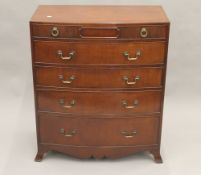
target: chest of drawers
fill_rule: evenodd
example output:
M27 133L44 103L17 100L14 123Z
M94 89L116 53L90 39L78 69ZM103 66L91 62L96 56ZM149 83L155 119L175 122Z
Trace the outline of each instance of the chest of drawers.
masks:
M30 22L32 58L36 115L36 120L38 151L35 160L41 161L45 153L52 151L56 151L80 158L102 158L106 157L111 158L116 158L142 151L147 151L152 154L156 162L162 162L160 154L160 146L165 82L169 29L169 22L164 12L160 6L50 6L46 5L38 7Z

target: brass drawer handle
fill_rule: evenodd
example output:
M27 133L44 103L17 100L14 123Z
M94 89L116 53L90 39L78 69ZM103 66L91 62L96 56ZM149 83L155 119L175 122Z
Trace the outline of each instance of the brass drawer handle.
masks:
M136 52L135 57L130 57L130 54L126 51L123 53L124 57L128 59L130 61L134 61L138 59L139 59L139 58L141 55L141 51L140 50L136 50L138 51Z
M65 108L69 109L73 107L73 105L74 107L76 103L75 100L70 101L69 105L65 105L65 100L63 99L59 99L59 104L62 105L63 108Z
M71 130L67 132L66 132L64 128L60 128L60 133L64 135L66 137L72 137L77 133L76 130Z
M61 80L63 84L70 84L74 81L72 80L75 80L75 76L74 75L70 76L68 80L64 80L64 79L63 75L60 75L58 76L60 80Z
M141 28L140 33L140 35L142 38L146 38L148 36L148 32L146 28L142 27L144 28Z
M122 106L127 109L132 109L137 107L139 103L139 101L138 100L134 100L133 105L128 105L127 101L125 100L122 101Z
M130 132L128 131L121 131L121 133L124 137L129 138L130 138L134 137L137 133L137 131L135 130Z
M55 37L59 36L59 31L57 27L53 27L51 33L52 36Z
M68 60L72 59L75 54L75 51L73 51L69 52L68 56L66 57L63 56L63 53L60 49L59 51L58 49L57 54L59 57L60 58L63 60Z
M140 76L136 76L134 77L134 81L129 81L129 80L127 76L123 76L123 79L127 85L135 85L136 84L139 79L140 81Z

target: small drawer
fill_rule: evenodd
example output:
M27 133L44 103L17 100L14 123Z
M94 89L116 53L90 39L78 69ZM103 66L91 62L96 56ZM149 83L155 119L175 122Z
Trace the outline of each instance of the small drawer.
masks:
M160 64L164 64L166 46L166 42L87 42L89 43L83 42L70 42L48 41L33 41L34 55L34 62L37 63L51 64L70 65L130 65L143 65Z
M106 91L68 91L46 90L41 90L43 89L37 91L37 95L38 103L37 101L39 111L53 112L57 112L73 114L118 114L127 114L148 113L160 113L160 110L162 93L160 90L148 91Z
M73 118L63 117L56 115L51 115L43 113L39 114L39 125L40 139L40 143L53 144L65 145L86 146L126 146L149 145L158 145L158 139L159 119L158 117L150 117L128 118L83 118L85 119L77 118Z
M158 67L134 68L92 68L94 67L86 68L79 68L72 67L64 68L60 67L42 66L35 66L36 78L36 85L39 87L44 87L42 86L48 87L71 88L147 88L160 87L162 86L162 82L163 68Z
M43 24L45 25L39 24L33 24L31 30L32 28L32 35L33 37L42 38L53 38L51 39L58 38L56 39L63 38L78 38L79 34L79 31L80 27L78 26L74 26L56 25L49 25Z
M130 26L123 25L125 26L117 25L107 25L95 27L84 26L74 25L76 26L71 25L67 25L57 24L53 25L49 24L35 24L33 25L32 26L32 36L35 38L39 38L60 39L112 39L116 39L143 40L147 40L151 39L154 40L161 39L165 40L167 39L167 35L168 27L165 25L128 25Z

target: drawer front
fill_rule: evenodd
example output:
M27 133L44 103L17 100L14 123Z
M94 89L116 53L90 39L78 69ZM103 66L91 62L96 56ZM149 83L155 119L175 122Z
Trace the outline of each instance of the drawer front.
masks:
M39 121L40 143L57 144L67 145L90 146L125 146L148 145L157 144L157 140L159 125L159 117L128 118L87 118L83 119L77 118L72 118L56 116L52 117L48 116L48 114L40 114Z
M141 65L160 64L164 64L165 52L165 48L166 42L123 42L119 43L99 42L70 42L48 41L34 41L34 62L39 63L43 63L67 65L92 65L96 64L107 65Z
M161 96L162 92L158 90L152 91L138 91L134 92L130 91L89 91L91 92L83 91L67 91L41 90L37 90L38 102L38 110L41 111L54 112L58 112L74 114L124 114L147 113L160 113Z
M70 88L142 88L157 87L161 87L162 83L162 76L163 68L135 68L131 69L125 68L126 69L118 68L78 68L70 68L48 67L36 66L36 85L39 86L57 87Z
M98 39L129 39L137 40L158 39L167 39L167 26L163 25L154 25L124 26L113 26L109 25L105 27L95 27L81 26L59 25L35 24L33 25L32 26L32 36L35 37L48 38L53 39L55 38L60 39L64 38L73 39L89 39L93 38Z

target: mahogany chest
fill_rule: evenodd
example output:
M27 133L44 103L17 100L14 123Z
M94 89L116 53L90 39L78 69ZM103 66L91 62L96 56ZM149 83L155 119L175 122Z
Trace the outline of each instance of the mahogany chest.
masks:
M35 102L38 151L35 160L40 162L47 151L56 151L80 158L102 158L106 157L111 158L116 158L142 151L147 151L152 154L156 162L162 162L160 154L160 145L165 84L169 29L169 22L163 10L160 6L82 6L52 5L43 5L38 7L30 22L32 56Z

